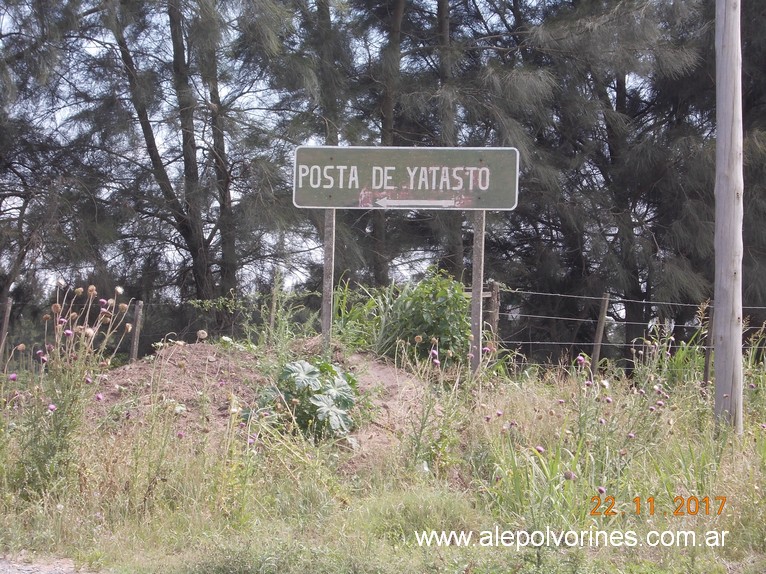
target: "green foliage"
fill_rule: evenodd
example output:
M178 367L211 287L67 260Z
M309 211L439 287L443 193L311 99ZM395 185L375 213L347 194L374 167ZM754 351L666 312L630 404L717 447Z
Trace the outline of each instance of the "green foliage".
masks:
M399 349L399 342L404 341L413 354L421 358L437 356L441 362L460 360L468 355L470 332L470 301L466 296L462 283L452 278L444 271L431 268L424 279L415 284L411 283L363 292L364 296L354 295L346 284L339 292L336 314L338 318L338 331L343 340L372 350L381 355L395 357Z
M267 418L274 416L289 429L295 428L308 436L320 439L326 437L339 437L347 435L352 429L354 425L350 412L356 404L357 390L357 381L352 375L325 361L320 361L314 364L301 360L286 364L278 378L276 386L265 392L260 402L260 413Z

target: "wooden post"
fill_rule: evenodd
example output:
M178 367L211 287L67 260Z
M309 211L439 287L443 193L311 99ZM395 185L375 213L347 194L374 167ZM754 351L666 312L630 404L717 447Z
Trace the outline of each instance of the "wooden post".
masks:
M593 377L598 369L598 365L600 357L602 341L609 301L609 294L604 292L602 299L596 331L595 335L594 346L591 359L591 373Z
M335 209L326 209L325 214L324 243L324 261L321 318L321 327L323 339L324 352L329 353L331 349L333 315L334 275L335 243Z
M710 315L708 321L708 330L705 342L705 355L702 388L706 390L710 382L711 361L714 342L713 330L714 310L713 303L711 300L710 311Z
M714 364L715 380L715 414L718 421L730 424L740 436L743 432L743 396L742 333L743 325L742 302L743 218L743 161L741 35L740 28L741 0L717 0L715 24L716 68L716 108L717 116L716 139L715 216L715 279L714 290L716 306L713 331L715 352Z
M492 281L490 284L490 310L488 320L491 329L494 336L498 336L500 305L499 299L500 287L499 283Z
M474 233L472 267L471 327L472 339L470 348L471 352L471 372L476 372L481 364L482 352L482 341L483 319L482 313L484 264L484 250L486 215L485 210L476 210L474 214Z
M137 361L138 355L138 349L143 317L143 301L135 301L133 325L132 333L130 357L130 362L134 362Z
M13 302L12 298L8 297L5 302L3 315L2 326L0 333L0 360L5 361L5 352L8 335L10 315Z

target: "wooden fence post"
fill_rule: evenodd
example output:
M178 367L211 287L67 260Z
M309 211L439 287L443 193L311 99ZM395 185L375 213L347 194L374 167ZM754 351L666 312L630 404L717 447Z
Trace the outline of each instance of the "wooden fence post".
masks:
M710 383L710 376L712 355L714 343L713 323L714 315L714 302L711 301L710 307L710 313L708 321L708 330L705 343L705 355L702 387L705 391Z
M595 336L594 345L591 361L591 372L594 376L598 369L598 365L600 357L602 341L609 301L609 294L604 292L602 300Z
M5 302L3 315L2 326L0 333L0 360L5 361L5 351L8 334L10 315L13 302L12 298L8 297Z
M134 362L137 360L139 343L141 329L143 317L143 301L138 300L135 304L133 325L130 356L130 362Z

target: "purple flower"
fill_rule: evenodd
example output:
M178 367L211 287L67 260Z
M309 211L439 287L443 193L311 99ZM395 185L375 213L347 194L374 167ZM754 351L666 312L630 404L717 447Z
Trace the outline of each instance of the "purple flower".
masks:
M74 333L71 329L68 329L64 331L64 335L68 337L72 337Z
M755 389L756 387L757 386L753 383L750 383L749 386L750 389Z
M107 306L108 302L106 299L101 298L100 300L99 298L99 303L100 307L104 308Z
M603 418L600 418L598 422L599 422L600 425L605 425L607 421Z
M438 350L434 348L432 348L430 354L434 357L438 357Z
M489 422L491 420L491 416L489 415L485 415L484 418L486 422Z
M47 408L50 413L51 411L51 413L57 410L57 406L55 404L51 403L52 404L49 404Z
M469 360L474 358L475 355L473 353L469 352L467 355L467 357Z
M598 486L597 488L597 492L602 495L606 493L606 488L602 486Z
M9 378L10 381L16 381L18 377L16 373L10 373L8 378Z
M576 474L570 470L566 470L563 475L565 480L575 480L576 478Z
M593 384L593 382L589 380L586 380L584 384L585 384L586 387L591 387Z
M177 436L179 439L183 439L185 435L186 434L182 431L178 431Z
M535 447L535 449L539 454L543 454L545 451L544 447L543 447L539 445Z
M665 405L664 401L660 400L659 399L656 403L657 406L662 407Z
M97 393L94 398L95 398L95 400L100 402L101 401L103 400L103 394L101 393Z
M93 383L93 379L89 376L86 376L84 380L85 383L87 384L91 384Z
M40 360L43 364L48 362L48 360L47 356L44 356L44 355L40 357Z
M489 353L491 352L491 348L487 346L486 346L482 348L482 352L485 353Z
M581 356L583 355L578 355L576 359L576 363L580 366L581 366L586 363L585 357Z
M67 319L63 317L60 317L58 321L59 325L64 325L67 323Z
M653 406L650 406L648 410L651 412L653 412L657 409Z
M503 411L498 409L496 412L496 416L498 417L502 417L503 415Z
M629 439L633 439L635 438L635 434L631 432L627 434L627 438Z
M433 361L434 365L438 366L436 367L440 366L441 363L440 362L438 359L434 359Z
M613 401L613 399L609 396L608 395L605 399L605 402L609 404L611 404Z

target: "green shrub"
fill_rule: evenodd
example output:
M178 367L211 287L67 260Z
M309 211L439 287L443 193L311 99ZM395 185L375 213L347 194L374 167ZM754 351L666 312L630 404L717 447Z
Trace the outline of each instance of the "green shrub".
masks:
M463 284L450 277L446 272L432 268L421 281L414 285L409 284L404 286L395 300L384 310L385 314L381 327L381 335L378 340L377 350L380 354L394 356L397 348L397 342L401 340L411 344L414 353L421 357L438 356L441 361L466 358L468 353L470 336L470 302L465 294Z
M348 412L356 405L357 389L357 381L352 375L325 361L313 364L300 360L285 365L278 379L276 386L269 389L261 398L260 411L263 416L276 418L288 428L296 428L306 435L321 438L328 436L339 437L347 434L353 429L353 420Z

